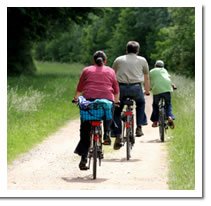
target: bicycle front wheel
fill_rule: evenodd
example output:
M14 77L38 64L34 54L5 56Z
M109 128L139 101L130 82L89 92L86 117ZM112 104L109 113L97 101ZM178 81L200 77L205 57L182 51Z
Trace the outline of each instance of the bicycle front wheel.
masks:
M164 107L162 107L159 112L159 132L161 141L164 142L165 130L165 112Z

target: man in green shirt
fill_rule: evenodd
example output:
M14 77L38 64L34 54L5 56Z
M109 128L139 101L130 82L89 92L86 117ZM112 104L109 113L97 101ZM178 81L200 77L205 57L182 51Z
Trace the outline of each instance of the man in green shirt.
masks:
M171 128L174 128L174 124L173 120L175 119L174 115L172 113L171 96L171 92L173 92L173 88L176 86L171 82L170 76L167 71L164 67L164 62L160 60L157 60L155 64L155 68L151 69L149 74L150 78L151 87L153 95L153 109L151 117L151 121L153 122L152 127L157 127L158 125L158 121L159 109L158 104L161 97L163 97L165 98L166 108L166 112L168 119Z

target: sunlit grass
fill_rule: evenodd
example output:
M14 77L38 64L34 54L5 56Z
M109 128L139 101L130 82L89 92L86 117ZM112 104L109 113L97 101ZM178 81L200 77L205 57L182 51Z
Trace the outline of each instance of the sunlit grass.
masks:
M75 90L83 65L78 64L70 65L66 64L48 63L36 63L38 70L37 74L33 76L8 77L8 101L7 108L8 106L7 132L8 138L7 142L8 148L8 162L10 162L19 154L27 151L37 143L43 140L47 136L58 129L59 127L63 126L65 122L79 116L78 108L71 104L71 101L74 96Z
M173 137L168 145L169 161L170 170L169 175L169 188L177 190L193 190L195 187L195 87L194 80L184 78L184 77L173 75L172 78L173 82L177 85L178 88L172 95L173 112L176 116L175 125L175 129L170 132L170 136Z

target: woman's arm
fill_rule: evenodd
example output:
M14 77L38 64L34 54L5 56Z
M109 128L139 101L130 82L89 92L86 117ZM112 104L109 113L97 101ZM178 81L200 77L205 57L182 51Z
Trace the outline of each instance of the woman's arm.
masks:
M76 90L74 98L75 102L77 100L81 93L82 92L80 92Z
M74 100L78 100L77 99L80 95L82 92L84 87L85 77L85 70L83 70L78 83L75 93Z
M119 103L119 93L118 93L114 95L114 101L115 103Z

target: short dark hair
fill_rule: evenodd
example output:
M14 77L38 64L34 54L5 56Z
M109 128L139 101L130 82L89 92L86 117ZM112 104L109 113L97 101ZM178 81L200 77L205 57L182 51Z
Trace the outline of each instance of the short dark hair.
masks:
M93 56L94 56L94 60L97 65L100 66L103 64L103 63L107 58L106 54L102 51L96 51Z
M137 53L139 50L140 46L138 42L134 41L129 41L127 44L127 49L128 53Z

